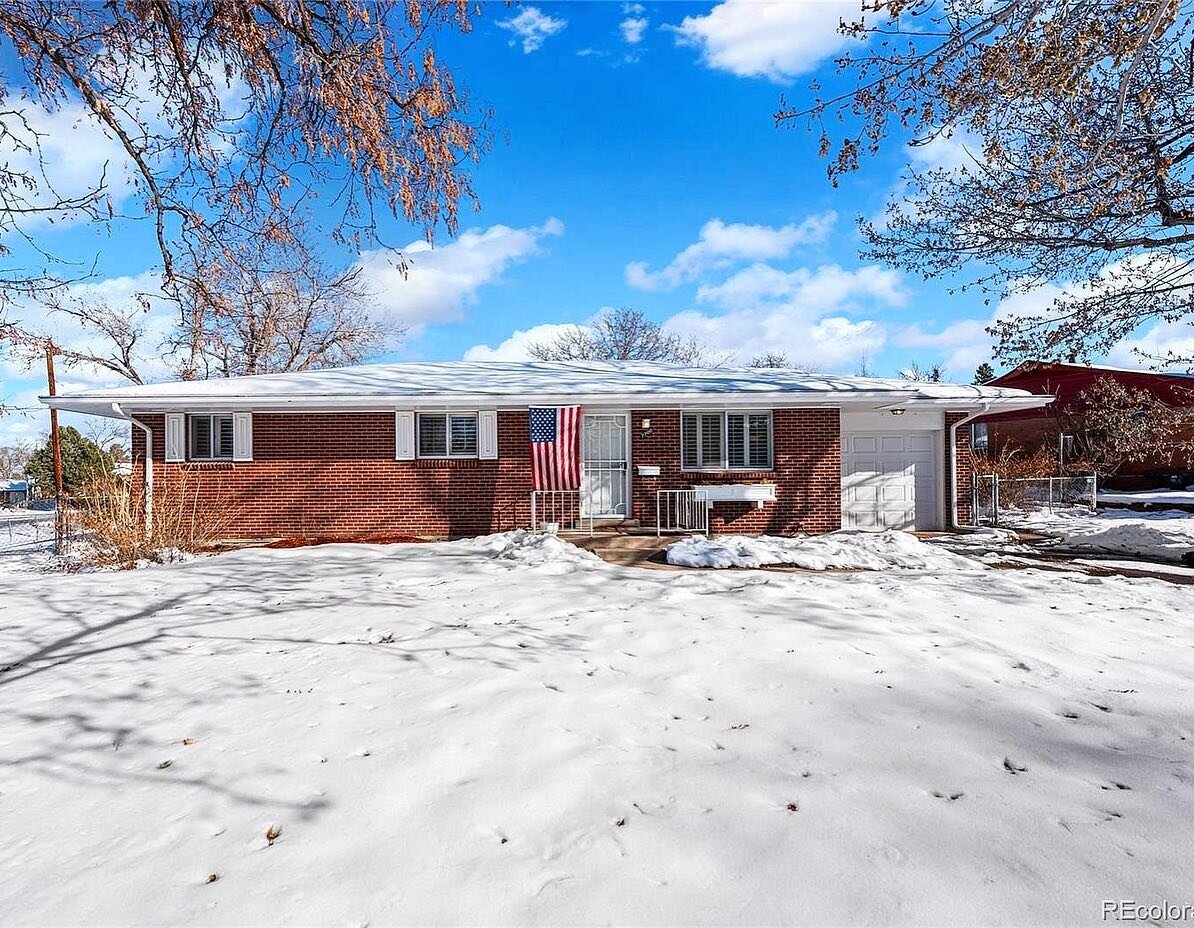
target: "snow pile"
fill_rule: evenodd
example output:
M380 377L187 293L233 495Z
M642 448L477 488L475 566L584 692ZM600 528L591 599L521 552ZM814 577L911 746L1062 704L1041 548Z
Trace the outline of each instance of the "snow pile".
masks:
M1058 510L1014 514L1013 519L1016 526L1055 536L1058 547L1079 551L1095 551L1129 555L1161 561L1180 562L1183 555L1194 550L1194 514L1175 510L1152 512L1110 509L1093 512L1083 506Z
M518 530L484 536L453 543L464 548L477 550L494 559L526 567L550 566L564 572L580 568L589 568L603 563L598 556L552 534L533 534L525 530Z
M1019 544L1021 538L1015 531L989 526L979 526L964 532L946 535L932 539L932 544L944 544L950 547L999 547Z
M974 561L933 545L926 544L910 533L895 531L876 533L840 531L824 535L787 537L773 536L718 536L712 539L697 535L675 543L666 550L669 564L689 567L748 568L782 565L814 570L883 570L894 569L943 570L976 569L980 566Z

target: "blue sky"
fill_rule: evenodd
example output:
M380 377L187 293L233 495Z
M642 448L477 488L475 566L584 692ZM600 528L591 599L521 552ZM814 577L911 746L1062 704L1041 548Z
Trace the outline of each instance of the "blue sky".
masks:
M764 350L785 351L793 361L828 371L853 372L864 356L875 374L889 376L910 362L944 362L951 377L967 381L991 350L983 329L1000 307L985 306L979 294L951 295L943 282L924 282L860 260L856 218L878 213L912 156L924 163L954 164L962 150L957 141L911 151L897 140L834 190L816 153L817 137L802 127L777 129L771 119L781 99L804 100L811 78L833 85L832 55L845 45L833 27L857 6L832 3L544 3L486 7L470 34L441 36L437 56L451 65L475 102L493 107L494 147L472 175L482 209L464 214L455 239L441 232L429 249L416 228L388 221L384 241L403 247L412 267L406 281L393 272L389 253L332 254L338 262L360 261L377 293L377 312L390 326L407 330L377 360L524 357L527 341L549 336L560 324L582 324L607 306L628 306L743 363ZM98 260L97 277L82 290L116 300L152 282L158 269L145 227L131 224L105 234L84 226L39 230L48 250ZM0 362L0 397L20 408L0 421L0 443L34 439L46 429L32 399L44 386L39 369L31 372ZM65 138L59 153L64 175L84 177L109 155L111 143L72 113L47 115ZM61 374L65 390L113 382L96 371L79 368ZM1015 298L1019 308L1046 305L1048 290ZM150 373L165 379L168 370L148 360ZM1126 349L1114 361L1135 366ZM63 330L63 341L83 336Z

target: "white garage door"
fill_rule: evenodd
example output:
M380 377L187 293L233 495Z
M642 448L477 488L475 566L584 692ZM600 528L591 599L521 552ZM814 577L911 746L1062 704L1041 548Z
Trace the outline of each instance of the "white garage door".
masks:
M939 527L937 508L937 460L933 431L883 431L879 432L850 432L843 434L842 483L842 523L844 528L877 531L885 529L914 530L931 530Z

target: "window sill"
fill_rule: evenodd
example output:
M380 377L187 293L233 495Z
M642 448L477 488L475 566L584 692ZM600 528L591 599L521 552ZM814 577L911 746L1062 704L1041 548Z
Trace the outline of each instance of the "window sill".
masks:
M230 459L216 459L214 460L190 460L179 462L166 462L173 463L190 471L203 471L226 470L232 469L234 462Z
M762 478L774 474L774 468L730 469L715 468L717 469L682 469L681 473L686 474L712 476L726 476L738 478Z
M430 458L416 458L409 462L420 468L437 468L464 469L476 467L484 463L496 463L496 459L488 459L484 462L476 457L458 457Z

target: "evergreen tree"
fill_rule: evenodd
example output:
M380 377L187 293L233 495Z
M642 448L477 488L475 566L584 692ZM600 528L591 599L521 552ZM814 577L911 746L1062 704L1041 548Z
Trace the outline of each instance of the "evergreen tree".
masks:
M66 426L59 429L64 491L68 493L75 492L95 477L110 469L112 465L112 457L93 441L85 437L74 427ZM52 444L48 436L45 443L33 453L26 468L26 475L35 485L39 494L43 496L53 496L55 491Z
M976 369L973 381L974 384L980 385L988 383L995 378L996 374L991 364L987 362L983 362Z

